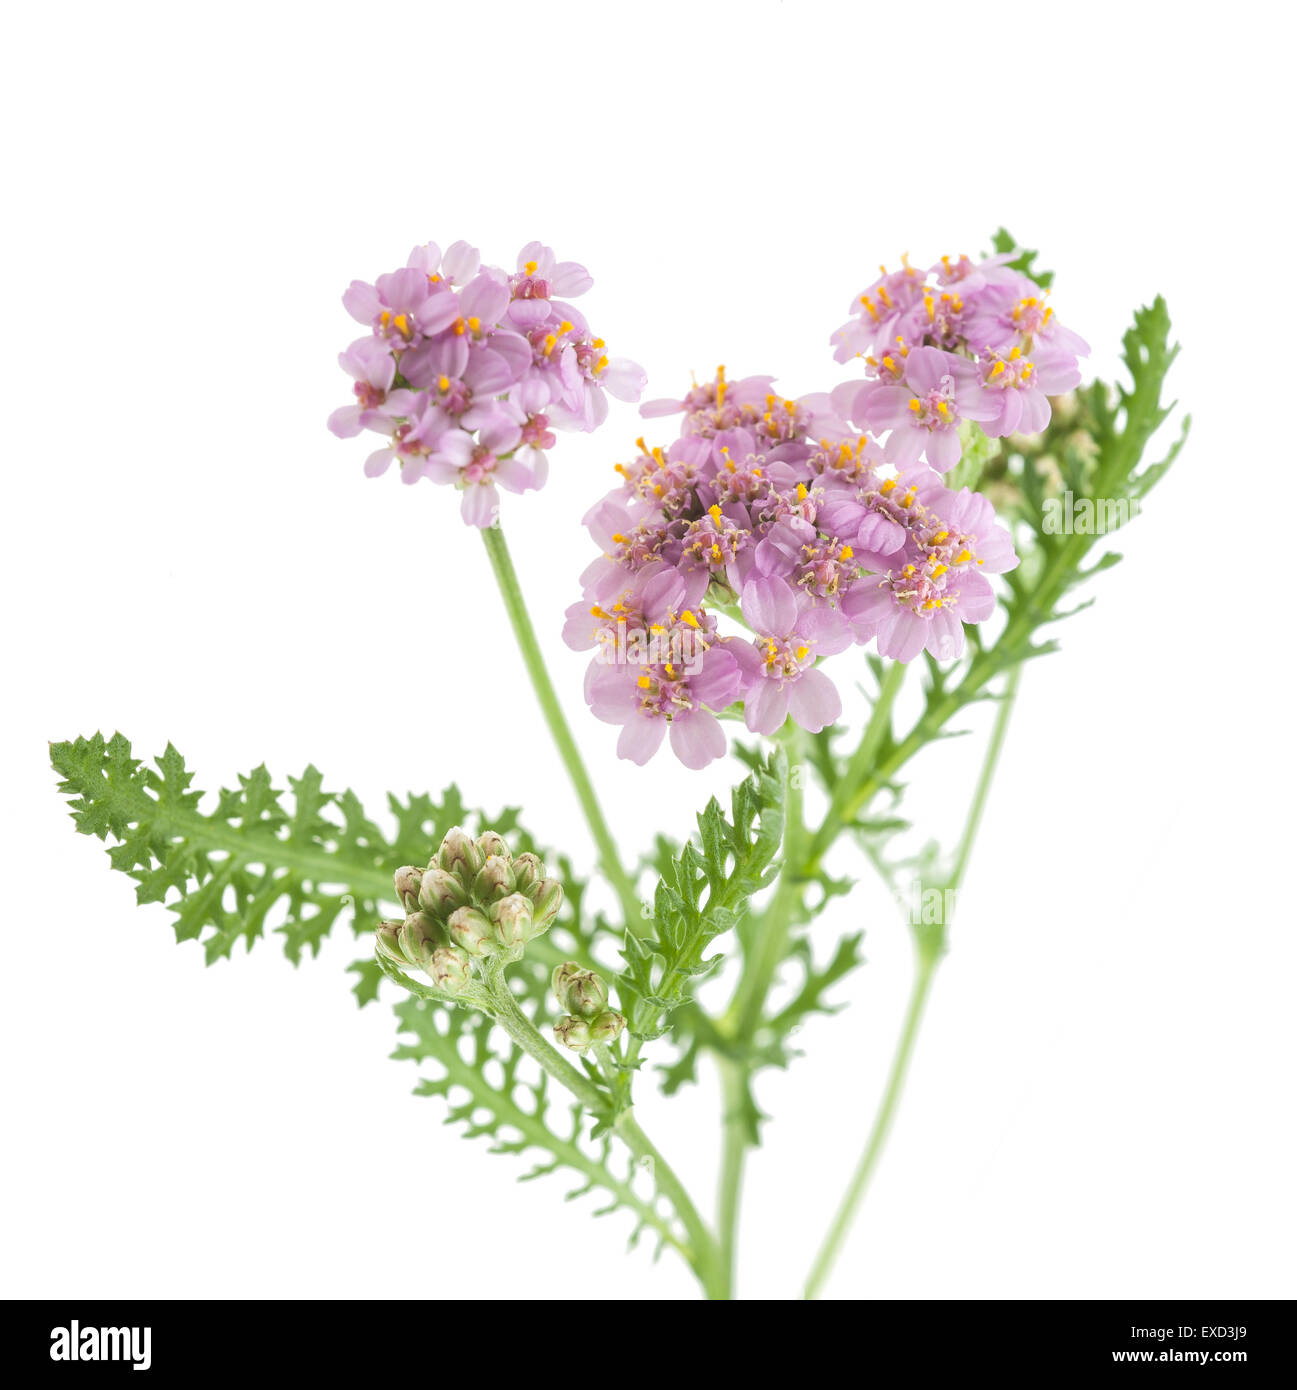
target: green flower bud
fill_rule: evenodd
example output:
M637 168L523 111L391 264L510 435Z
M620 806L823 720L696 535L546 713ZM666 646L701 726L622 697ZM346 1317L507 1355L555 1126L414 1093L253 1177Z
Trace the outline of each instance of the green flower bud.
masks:
M471 956L478 957L492 953L499 948L490 922L482 912L470 906L464 906L453 912L447 921L447 929L454 943Z
M381 921L378 926L375 935L375 948L379 954L400 965L407 963L399 945L399 933L403 923L399 921Z
M476 841L477 847L485 858L496 856L503 857L507 862L510 858L510 850L507 841L495 831L485 831Z
M592 1041L605 1044L610 1043L620 1036L626 1025L626 1019L620 1012L613 1010L604 1010L588 1025Z
M417 910L421 879L424 871L416 866L403 866L394 873L394 884L397 898L408 913Z
M558 914L563 898L562 887L557 879L545 878L540 881L529 895L533 900L534 905L533 914L536 925L536 934L546 931Z
M590 1025L584 1020L570 1016L564 1016L554 1026L555 1037L561 1045L575 1051L582 1051L589 1047L592 1041Z
M484 863L485 857L472 839L461 827L453 827L445 836L435 858L436 864L443 869L456 875L467 888Z
M518 890L531 895L533 889L545 877L545 868L543 862L534 853L525 852L513 858L512 865Z
M490 855L472 882L472 895L479 903L490 903L515 892L515 880L509 859L500 855Z
M506 949L521 946L534 934L532 904L526 896L520 893L512 893L491 905L487 913L495 927L496 937Z
M436 987L450 994L459 994L471 980L472 970L471 959L467 952L456 946L438 948L432 955L424 968Z
M424 966L437 946L437 923L426 914L416 912L406 918L398 934L398 942L401 954L413 965Z
M468 896L466 888L454 874L438 866L433 866L424 871L419 892L419 905L422 910L439 919L443 920L456 909L467 904Z
M583 969L575 962L567 962L555 968L552 978L552 986L559 1006L567 1012L585 1019L593 1019L605 1009L608 1001L608 987L597 974Z

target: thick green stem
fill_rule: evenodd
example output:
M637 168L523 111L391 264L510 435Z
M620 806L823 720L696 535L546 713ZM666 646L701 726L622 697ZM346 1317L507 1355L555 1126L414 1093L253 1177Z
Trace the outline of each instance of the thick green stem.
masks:
M882 1097L863 1152L813 1264L805 1289L805 1298L812 1299L818 1295L852 1223L886 1143L907 1076L910 1061L936 968L945 953L949 923L943 915L937 925L915 924L916 964L910 999ZM996 716L950 873L941 887L951 890L959 888L966 870L1001 753L1022 670L1020 665L1012 668Z
M481 530L485 547L537 699L555 744L575 790L597 848L604 873L617 894L628 928L635 929L640 909L633 882L623 866L618 850L603 814L592 783L554 690L501 528L497 525Z

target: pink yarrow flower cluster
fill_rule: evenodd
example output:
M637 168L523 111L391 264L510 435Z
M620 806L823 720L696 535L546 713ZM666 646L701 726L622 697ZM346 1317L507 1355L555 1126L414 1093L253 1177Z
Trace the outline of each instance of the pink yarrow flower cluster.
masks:
M995 603L987 576L1017 565L1012 539L982 495L946 487L933 469L909 456L895 468L878 442L840 416L834 396L823 394L784 399L765 375L729 382L723 370L679 400L653 401L640 408L645 417L684 413L681 436L666 448L639 443L634 461L617 465L621 481L584 519L602 554L583 573L583 598L568 610L564 636L571 648L595 651L584 690L596 718L621 726L618 754L642 764L669 738L673 751L688 767L702 767L727 749L718 715L740 716L751 731L772 735L789 718L814 733L837 719L842 709L838 688L820 665L822 659L873 640L882 655L908 662L925 649L942 661L963 653L965 624L986 620ZM726 635L718 628L718 613L742 617L747 633Z
M481 264L478 250L458 241L443 253L434 242L413 249L406 266L379 277L373 284L354 281L342 298L347 311L369 331L338 357L353 382L354 402L332 413L328 428L344 439L370 430L386 439L366 460L365 474L378 477L395 463L405 484L424 479L461 488L463 520L477 527L492 526L499 512L498 488L517 493L544 486L556 430L592 431L607 417L609 396L636 402L647 380L642 369L628 359L612 357L571 302L594 283L583 265L557 260L552 250L535 241L521 249L515 272Z
M939 473L950 471L962 455L960 424L973 420L991 437L1043 431L1051 416L1048 397L1072 389L1080 380L1078 358L1089 354L1086 342L1058 322L1044 290L998 255L979 262L945 256L925 273L904 262L894 272L880 266L880 276L851 302L852 318L832 336L837 360L863 359L869 379L843 384L832 395L841 416L876 434L886 434L883 452L888 462L901 469L921 459Z

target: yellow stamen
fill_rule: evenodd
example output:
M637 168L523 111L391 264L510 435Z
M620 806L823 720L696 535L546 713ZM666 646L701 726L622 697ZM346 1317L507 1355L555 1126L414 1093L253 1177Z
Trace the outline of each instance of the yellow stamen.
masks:
M530 260L525 263L524 270L528 276L534 275L538 267L538 263L534 260Z
M700 626L697 619L691 610L684 610L680 615L681 619L691 627L696 629Z
M909 403L909 409L918 414L922 409L922 403L916 398L912 398Z
M641 675L637 680L637 684L639 688L644 689L650 688L651 680L648 675Z
M442 393L448 391L450 383L449 378L444 374L439 377L438 384L439 389Z
M805 658L809 651L809 646L801 645L796 650L796 656L799 661Z

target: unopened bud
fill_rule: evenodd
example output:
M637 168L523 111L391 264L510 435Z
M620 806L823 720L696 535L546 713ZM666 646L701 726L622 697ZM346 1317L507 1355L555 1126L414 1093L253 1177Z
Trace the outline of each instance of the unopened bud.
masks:
M400 949L399 933L403 923L399 921L381 921L375 931L375 945L378 953L398 964L405 964L405 958Z
M559 1006L567 1012L585 1019L593 1019L605 1009L608 1001L608 990L602 979L595 973L581 968L576 962L567 962L555 968L552 978L552 986Z
M442 920L457 908L466 904L468 900L467 889L454 874L438 866L434 866L424 871L419 892L419 906L426 912Z
M408 913L417 909L422 876L424 871L416 866L403 866L394 873L394 884L397 897Z
M398 941L401 953L411 964L422 966L427 962L437 945L437 927L435 921L424 913L416 912L406 918L398 934Z
M478 837L476 844L484 857L500 856L506 860L510 860L510 851L508 843L501 835L494 831L487 831Z
M562 887L558 880L547 878L541 880L532 891L530 895L534 901L533 914L538 934L548 928L558 914L562 901Z
M626 1026L626 1019L620 1012L613 1010L604 1010L590 1023L590 1036L594 1042L606 1044L612 1042L619 1036Z
M447 929L454 943L471 956L477 957L493 953L497 948L491 924L485 915L475 908L467 906L458 909L449 916Z
M521 893L512 893L496 902L489 908L489 915L496 928L496 937L506 949L523 945L534 933L532 907L530 900Z
M592 1041L590 1025L583 1019L565 1015L554 1026L555 1037L561 1045L575 1051L582 1051L589 1047Z
M473 897L479 901L489 903L515 892L515 880L510 862L505 856L493 855L487 858L473 881L472 888Z
M456 946L440 947L435 951L424 968L436 987L452 994L459 994L470 981L472 970L471 959L467 952Z
M436 856L436 862L439 867L455 874L467 888L483 864L485 857L470 836L460 827L453 827L444 837Z
M530 895L532 890L545 877L545 866L538 856L530 852L525 852L513 858L512 865L518 890Z

